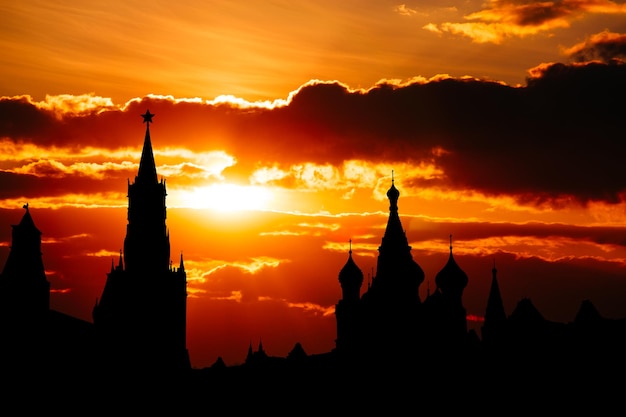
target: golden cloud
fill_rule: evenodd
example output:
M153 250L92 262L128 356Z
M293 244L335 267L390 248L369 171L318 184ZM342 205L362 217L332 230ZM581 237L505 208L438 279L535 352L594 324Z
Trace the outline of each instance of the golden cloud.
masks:
M108 192L110 193L77 194L73 193L56 196L30 197L24 197L0 199L0 208L11 209L22 206L26 202L40 208L44 208L57 209L65 207L88 208L126 207L127 207L127 200L126 193Z
M469 14L464 17L468 22L446 22L438 24L430 23L424 26L423 29L440 34L444 32L470 37L475 43L493 43L498 44L510 37L524 37L557 29L570 27L572 22L583 18L588 14L626 14L626 5L604 0L567 0L556 2L547 2L539 1L518 3L513 1L491 0L485 9Z

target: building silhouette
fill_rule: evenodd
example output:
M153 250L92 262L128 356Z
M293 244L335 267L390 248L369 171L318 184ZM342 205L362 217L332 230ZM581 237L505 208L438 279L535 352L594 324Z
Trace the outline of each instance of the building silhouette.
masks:
M65 372L92 369L94 332L92 323L73 317L50 308L50 284L46 276L41 248L41 231L36 227L28 204L24 204L25 211L19 223L11 226L12 232L10 250L0 278L0 371L4 376L29 375L38 375L61 370ZM38 380L32 380L31 384L36 384Z
M169 371L186 370L191 367L186 344L186 276L182 252L178 268L173 267L171 262L169 231L166 225L166 180L158 180L150 134L150 124L154 115L148 110L143 116L146 127L145 136L139 168L134 183L128 183L128 209L126 235L117 266L113 261L102 294L93 309L93 321L97 332L100 355L107 367L130 367L147 370L157 367Z
M41 249L41 232L36 226L30 213L28 203L23 206L25 212L20 222L12 226L11 243L10 251L2 272L0 283L0 308L4 317L11 315L24 323L18 323L21 325L30 322L34 324L40 322L48 313L50 306L50 284L46 277Z
M463 291L468 282L468 277L455 261L452 252L452 239L450 235L450 253L448 261L435 277L436 289L422 301L419 295L419 288L425 278L424 270L413 258L409 244L399 216L398 201L401 192L395 187L392 173L392 183L386 194L389 200L389 216L378 254L376 273L362 295L363 273L353 260L351 246L347 261L338 274L343 297L336 304L335 312L337 324L336 350L343 360L360 360L365 358L369 360L392 361L405 364L418 359L422 354L436 354L442 351L461 348L468 343L466 312L462 302Z

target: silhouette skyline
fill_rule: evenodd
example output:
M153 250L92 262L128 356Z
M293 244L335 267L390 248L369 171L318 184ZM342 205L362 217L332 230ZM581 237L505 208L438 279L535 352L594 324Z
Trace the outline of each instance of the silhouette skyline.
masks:
M621 325L626 313L626 195L624 113L618 97L626 95L624 5L613 2L469 2L402 4L386 2L237 2L131 3L114 0L104 3L14 2L3 5L0 123L0 266L6 263L6 277L30 276L25 282L4 282L5 318L24 315L5 324L15 343L2 345L3 365L22 368L0 399L21 398L14 409L41 413L40 405L77 406L76 415L89 409L148 413L141 405L132 410L115 400L139 395L139 388L152 385L153 391L136 403L152 403L160 414L171 394L136 374L171 355L172 368L190 368L188 392L179 401L196 407L189 412L217 412L219 403L255 404L254 412L272 412L286 396L301 400L298 407L338 411L330 399L342 400L344 412L373 411L373 403L385 402L381 414L442 413L461 403L465 413L564 412L563 403L590 400L595 416L606 403L621 409ZM145 129L150 129L157 178L167 202L155 204L154 239L140 247L137 198L146 190L137 181ZM399 191L398 212L409 253L422 272L407 273L406 286L396 284L385 271L390 255L385 234L391 184ZM464 349L457 355L428 354L436 340L468 331ZM153 286L116 284L151 268L139 249L150 246L154 254ZM398 363L411 356L411 348L392 349L402 339L420 351L397 369L371 355L381 350ZM443 269L467 275L460 300L449 301L464 280L436 280ZM389 288L399 291L418 286L395 303L383 297ZM361 366L348 369L336 359L354 355ZM439 318L457 331L449 333L426 318ZM38 248L17 267L21 248ZM299 396L293 392L303 384L318 395ZM289 376L281 387L274 381L278 375ZM390 409L392 403L408 403L408 408ZM414 325L419 331L403 332L402 325ZM549 400L551 410L532 398ZM381 395L390 386L397 388L392 395ZM269 395L257 402L255 390Z
M41 249L41 231L37 228L28 204L20 222L12 227L12 242L9 256L0 276L0 303L4 344L3 367L14 366L16 374L37 375L60 371L81 379L92 375L145 378L156 384L166 380L173 384L182 382L186 389L201 390L209 387L220 392L237 392L237 385L270 376L280 377L282 382L271 387L257 387L264 395L291 386L291 382L328 377L352 382L419 372L428 377L418 385L432 393L428 380L445 381L451 391L467 390L468 386L453 379L471 376L493 388L502 382L513 383L520 373L531 371L539 377L549 377L571 389L571 377L584 384L609 367L614 371L623 370L625 362L626 319L605 319L589 300L582 300L578 313L572 323L557 323L545 319L529 298L522 298L510 315L506 315L498 282L495 259L481 334L468 329L462 294L470 279L453 257L453 238L449 236L449 258L433 279L436 287L421 301L418 288L425 280L424 271L414 259L399 213L398 202L400 195L393 176L386 194L389 201L388 221L381 240L375 273L362 293L363 273L354 260L351 241L345 265L337 267L337 284L342 293L335 310L337 335L335 349L319 354L307 354L305 346L295 339L293 349L284 358L267 354L260 339L255 351L251 342L241 364L227 365L220 356L211 367L195 369L186 347L186 276L182 253L178 269L173 267L170 257L169 231L166 226L166 182L158 179L150 135L150 124L154 115L148 110L143 116L146 130L139 168L134 183L128 182L128 221L124 243L117 266L112 262L101 298L95 303L93 324L49 309L50 285L46 278Z
M242 361L249 343L264 338L266 351L285 356L294 345L280 334L292 334L312 353L332 349L335 327L333 310L340 292L333 281L319 278L335 275L335 265L342 264L351 238L354 258L369 279L386 218L386 194L394 168L396 185L402 191L401 214L414 253L427 278L419 288L422 300L448 256L448 234L454 235L454 257L471 279L463 294L470 328L480 328L494 257L497 261L504 305L509 313L521 297L530 297L547 319L570 322L583 298L590 298L602 313L611 318L626 317L624 222L621 130L623 114L604 97L620 93L626 65L596 63L547 65L523 86L514 87L482 80L449 78L401 84L388 82L356 91L339 82L311 82L296 89L286 101L263 103L197 101L151 95L131 100L127 105L99 101L89 96L50 97L49 101L25 97L4 97L0 128L6 149L0 172L2 197L1 224L15 224L26 201L36 210L37 226L45 232L43 248L51 289L51 307L89 322L107 277L97 271L110 270L111 258L117 265L124 229L127 206L126 181L136 176L141 149L136 140L146 129L137 120L148 108L157 115L156 155L160 175L167 180L168 215L174 266L183 250L188 283L188 348L197 366L210 366L222 351L228 364ZM10 227L0 233L0 264L9 256ZM284 331L273 330L277 322Z

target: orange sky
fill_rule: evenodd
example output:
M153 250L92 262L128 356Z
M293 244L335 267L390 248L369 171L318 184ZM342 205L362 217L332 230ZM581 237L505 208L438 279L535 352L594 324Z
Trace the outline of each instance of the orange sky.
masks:
M161 2L110 2L98 9L78 2L0 2L0 9L0 265L9 251L11 225L20 221L26 201L43 236L43 256L52 290L51 308L91 321L91 310L102 291L109 267L122 247L126 225L127 181L136 175L145 128L141 116L148 108L156 115L150 131L159 175L167 179L167 207L173 259L182 251L188 273L188 344L193 367L209 366L221 355L228 365L243 361L249 344L262 342L269 355L285 355L299 341L309 354L331 350L336 333L334 307L341 294L337 278L352 240L353 257L367 278L371 273L386 221L392 169L400 194L399 209L415 258L426 273L422 296L447 258L450 233L456 261L470 276L463 300L469 315L483 316L494 259L507 312L523 297L529 297L548 320L572 321L582 299L590 299L606 317L626 317L626 235L623 108L612 98L625 96L626 6L608 1L543 3L503 1L411 5L388 2L186 2L184 6Z

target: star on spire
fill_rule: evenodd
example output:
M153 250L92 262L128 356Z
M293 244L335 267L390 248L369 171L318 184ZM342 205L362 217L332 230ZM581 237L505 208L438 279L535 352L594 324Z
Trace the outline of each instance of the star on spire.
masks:
M150 113L149 108L146 113L142 115L140 116L142 116L144 120L143 122L148 124L152 122L152 117L155 115Z

